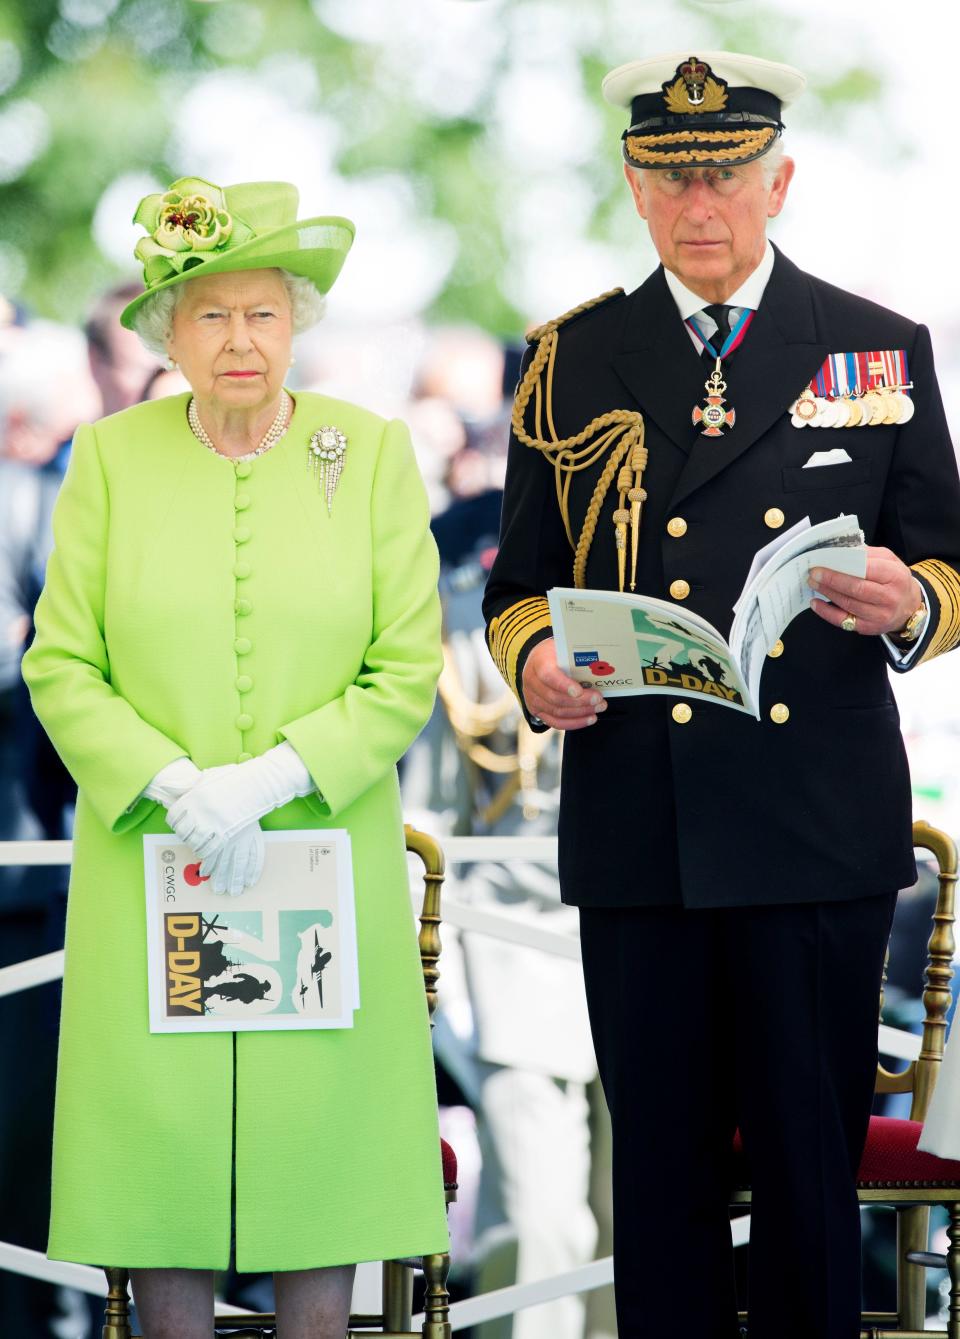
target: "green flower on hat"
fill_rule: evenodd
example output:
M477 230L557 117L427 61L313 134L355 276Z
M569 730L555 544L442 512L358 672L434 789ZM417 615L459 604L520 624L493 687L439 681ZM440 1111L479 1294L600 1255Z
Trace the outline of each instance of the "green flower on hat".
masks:
M321 294L327 293L336 279L354 238L354 225L347 219L331 215L297 219L299 194L294 184L280 181L250 182L221 187L201 178L184 177L174 182L165 192L150 194L141 200L133 219L148 233L136 243L135 254L143 266L145 291L132 300L121 314L121 324L135 330L138 311L159 291L201 275L275 268L309 279Z
M221 253L231 245L252 237L252 230L226 209L223 189L202 179L182 178L172 184L167 192L148 195L140 202L133 221L145 228L150 235L136 243L135 254L144 266L144 281L149 288L202 263L213 253Z

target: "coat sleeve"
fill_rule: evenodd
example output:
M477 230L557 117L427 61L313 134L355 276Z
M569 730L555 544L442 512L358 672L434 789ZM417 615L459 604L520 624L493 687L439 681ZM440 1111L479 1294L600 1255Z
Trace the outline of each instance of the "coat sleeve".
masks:
M960 478L936 377L928 328L920 325L910 355L909 372L916 409L913 417L899 432L876 542L888 546L907 563L923 586L931 612L920 645L906 664L889 657L892 669L903 672L960 645Z
M527 720L536 731L547 728L533 723L523 701L521 689L523 668L534 646L553 635L546 593L553 586L571 584L574 553L567 538L557 498L554 469L541 452L520 442L511 430L498 551L486 587L483 606L488 646L500 673L515 694ZM521 381L534 354L533 348L528 348L521 365Z
M306 764L319 792L308 797L308 802L322 818L341 812L397 763L429 717L442 662L437 549L430 531L426 493L416 465L408 429L397 419L385 426L372 486L373 635L357 679L340 696L280 728L279 738L288 740Z
M111 686L109 657L104 628L106 569L109 538L109 496L94 427L79 428L72 447L70 464L53 513L54 548L47 565L46 582L35 612L36 636L22 663L34 710L67 768L107 829L119 833L137 826L154 811L154 803L138 797L158 770L187 751L144 718Z

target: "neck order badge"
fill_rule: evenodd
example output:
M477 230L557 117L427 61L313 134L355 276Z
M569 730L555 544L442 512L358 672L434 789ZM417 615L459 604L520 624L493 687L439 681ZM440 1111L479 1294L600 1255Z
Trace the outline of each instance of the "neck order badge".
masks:
M692 421L695 426L702 425L702 434L712 437L721 436L725 428L733 428L736 415L733 407L725 408L725 393L727 386L722 374L722 361L740 345L755 313L751 310L745 310L718 352L689 319L687 323L708 350L716 359L715 367L705 384L706 398L703 406L697 405L692 409Z

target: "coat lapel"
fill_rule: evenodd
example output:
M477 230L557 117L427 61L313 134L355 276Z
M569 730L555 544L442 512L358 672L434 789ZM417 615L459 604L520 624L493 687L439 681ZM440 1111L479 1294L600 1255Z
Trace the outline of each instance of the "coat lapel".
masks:
M727 406L736 409L736 423L719 438L707 438L691 421L693 406L705 402L704 384L711 368L699 357L679 316L661 267L628 299L630 304L621 346L612 358L615 371L642 409L687 457L671 503L677 503L718 474L758 440L813 377L830 351L817 338L810 285L805 275L777 250L774 269L744 343L725 367Z
M643 410L684 454L690 453L693 441L692 406L701 394L706 372L679 314L660 266L628 299L630 305L620 349L612 357L615 371Z
M695 443L670 502L678 503L737 459L767 431L814 376L829 352L829 347L817 340L810 286L804 274L777 251L774 268L760 304L743 344L724 367L727 408L733 407L736 413L735 425L717 438L707 437L695 428Z

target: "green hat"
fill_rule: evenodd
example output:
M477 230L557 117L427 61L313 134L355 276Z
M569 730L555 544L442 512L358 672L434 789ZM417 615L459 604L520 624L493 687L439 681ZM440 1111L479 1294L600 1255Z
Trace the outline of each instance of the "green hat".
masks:
M355 226L346 218L327 216L298 221L296 217L299 199L298 188L287 182L252 182L221 188L200 178L180 178L166 192L147 195L140 203L132 221L143 226L149 235L138 242L134 252L144 266L145 292L132 301L121 314L121 323L132 330L134 315L149 295L198 275L277 267L310 279L322 294L330 290L354 239Z

